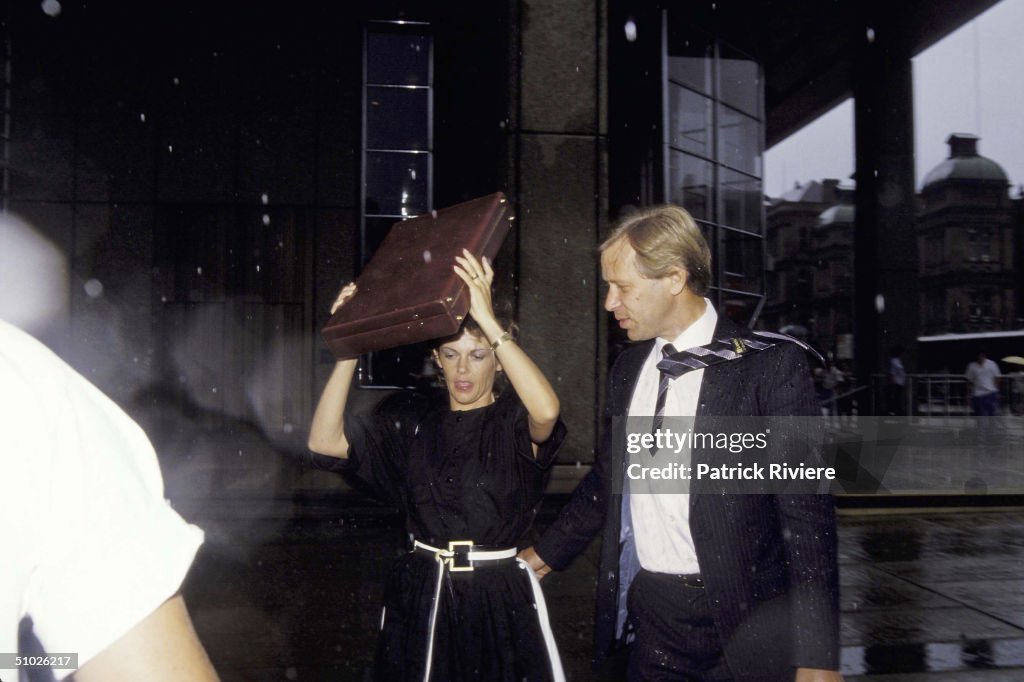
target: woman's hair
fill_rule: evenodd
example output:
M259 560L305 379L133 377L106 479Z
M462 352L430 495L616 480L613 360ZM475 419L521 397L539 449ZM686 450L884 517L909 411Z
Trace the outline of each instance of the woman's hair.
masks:
M675 267L683 269L687 274L687 285L693 294L701 296L706 294L711 283L711 255L706 239L691 215L683 208L672 205L661 205L637 211L622 218L612 233L598 248L601 253L625 238L636 253L637 268L644 277L654 279L668 276Z
M485 335L477 322L473 319L471 315L467 314L457 331L451 335L437 340L433 345L433 349L438 349L444 344L455 341L466 331L476 338L486 339ZM513 338L517 338L518 326L513 320L511 314L511 304L506 301L495 306L495 316L499 326Z

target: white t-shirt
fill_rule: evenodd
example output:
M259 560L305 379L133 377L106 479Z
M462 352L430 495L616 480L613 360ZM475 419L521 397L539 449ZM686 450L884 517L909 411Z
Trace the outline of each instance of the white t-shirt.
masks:
M998 391L998 387L996 384L996 379L1001 376L1000 371L995 362L987 358L982 363L972 362L968 365L966 376L967 380L972 384L974 396L986 395Z
M108 398L35 339L0 320L0 539L0 652L18 652L17 627L24 615L32 617L35 634L47 653L78 653L79 667L122 636L178 591L204 535L200 529L185 522L164 500L162 478L154 450L142 429ZM0 678L17 680L17 671L0 668ZM72 670L53 670L59 680Z
M649 571L676 574L691 574L700 572L689 523L689 494L633 493L630 497L630 509L637 552L641 565ZM640 373L629 410L629 416L649 416L655 413L660 374L656 366L661 359L666 340L658 338ZM670 382L665 404L665 417L695 417L704 370L696 370L684 374ZM706 307L704 313L672 342L677 352L712 342L718 315L708 299L704 299ZM635 481L630 485L633 492L642 489L649 481Z

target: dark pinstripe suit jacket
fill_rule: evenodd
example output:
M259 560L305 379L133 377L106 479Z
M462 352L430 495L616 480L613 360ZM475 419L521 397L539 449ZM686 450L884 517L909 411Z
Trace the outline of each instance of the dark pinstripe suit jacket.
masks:
M838 669L838 590L834 504L830 495L737 495L703 494L695 484L690 497L690 529L728 663L736 679L753 681L792 680L795 667ZM604 527L598 582L594 662L599 666L614 645L617 608L621 495L612 491L613 475L622 481L624 464L621 448L612 448L606 423L604 442L592 470L582 481L555 523L546 530L534 548L553 569L565 568ZM804 351L794 344L783 344L705 369L693 431L700 431L701 416L796 416L820 414ZM653 343L648 341L624 350L610 373L605 417L626 416L638 375ZM787 452L789 446L807 448L804 444L771 441L777 458L812 463L818 452ZM713 338L751 335L720 315ZM697 449L691 455L694 464L715 459L714 452Z

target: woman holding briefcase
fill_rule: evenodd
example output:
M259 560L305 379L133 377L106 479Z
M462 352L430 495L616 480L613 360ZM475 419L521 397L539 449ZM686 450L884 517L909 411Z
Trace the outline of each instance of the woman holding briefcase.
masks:
M458 334L439 343L432 352L446 383L448 402L413 419L382 415L360 417L344 413L357 359L338 360L315 411L308 444L319 466L355 476L379 497L400 508L412 543L411 551L398 560L386 584L384 610L375 663L376 680L564 680L538 580L526 563L516 558L517 545L529 529L559 447L565 436L558 398L540 370L496 320L491 299L492 267L466 251L453 268L470 290L470 316ZM358 293L354 283L341 290L331 313ZM513 388L496 395L494 385L498 373L503 372Z

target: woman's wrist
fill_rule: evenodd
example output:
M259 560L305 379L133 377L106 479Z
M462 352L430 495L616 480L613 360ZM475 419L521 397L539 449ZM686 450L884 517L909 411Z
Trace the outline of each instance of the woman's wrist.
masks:
M509 332L505 331L497 338L491 342L490 346L493 351L497 351L500 346L507 342L514 340Z
M492 343L506 331L494 318L487 320L476 320L477 324L484 335L488 343Z

